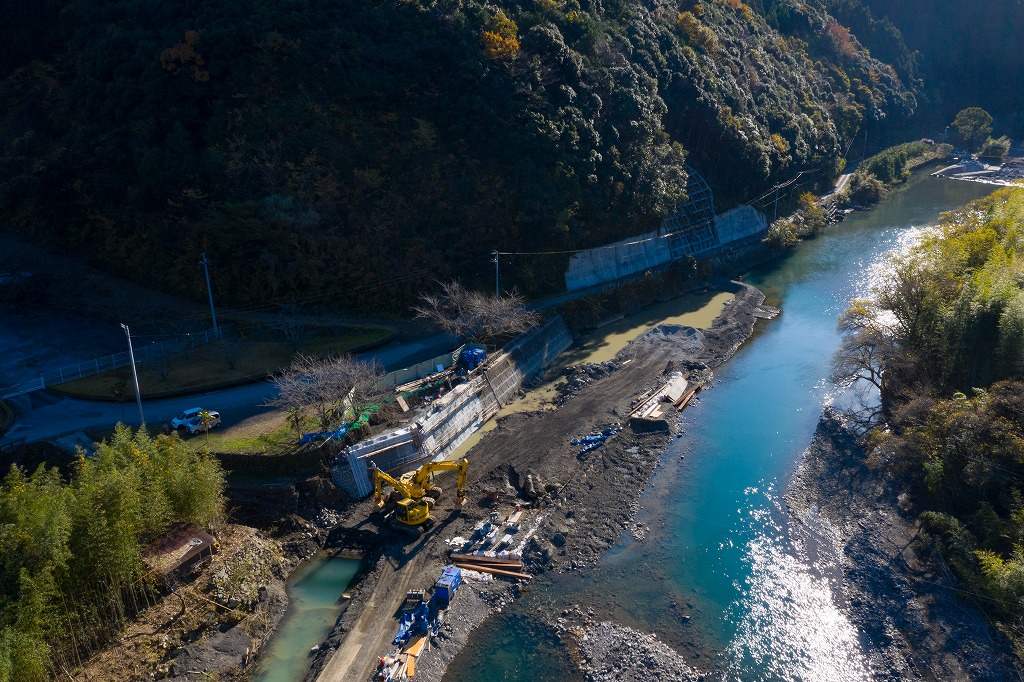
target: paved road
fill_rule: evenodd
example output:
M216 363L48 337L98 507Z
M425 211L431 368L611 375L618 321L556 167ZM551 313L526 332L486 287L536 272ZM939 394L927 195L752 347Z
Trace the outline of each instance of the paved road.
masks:
M21 439L31 442L52 438L77 431L109 427L120 421L134 427L141 423L135 401L117 403L72 399L51 391L39 391L7 400L16 410L17 420L15 426L0 440L0 444ZM160 425L170 420L185 408L197 406L220 411L226 423L236 422L269 410L265 405L275 394L274 385L266 380L252 384L203 393L187 397L143 401L143 411L147 424ZM436 356L457 347L458 341L449 335L439 334L419 341L403 344L395 342L359 356L366 359L375 358L389 370L399 369Z

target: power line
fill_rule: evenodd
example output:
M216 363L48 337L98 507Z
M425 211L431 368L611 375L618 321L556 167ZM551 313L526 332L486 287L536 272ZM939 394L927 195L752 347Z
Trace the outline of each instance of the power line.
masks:
M371 282L293 297L279 297L275 299L268 299L258 303L231 307L226 309L222 308L222 317L226 310L228 315L235 314L264 312L290 304L296 305L321 301L346 294L370 291L378 288L383 284L397 285L421 279L434 271L430 268L424 267L407 271L400 275L381 279L376 282ZM206 316L202 313L190 313L177 316L164 317L161 322L167 322L198 319ZM475 258L466 258L449 264L450 267L458 267L475 261Z

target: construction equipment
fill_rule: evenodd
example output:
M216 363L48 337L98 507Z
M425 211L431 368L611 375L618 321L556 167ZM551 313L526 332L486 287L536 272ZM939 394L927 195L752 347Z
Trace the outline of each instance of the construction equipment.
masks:
M390 501L395 505L393 515L389 515L389 524L398 529L418 534L423 532L432 522L429 512L442 493L442 489L434 484L434 474L441 471L458 470L456 501L459 505L464 504L466 496L465 486L469 460L463 459L458 461L440 461L427 463L397 479L374 467L374 499L378 508L383 508ZM388 485L396 491L386 500L383 494L384 483Z

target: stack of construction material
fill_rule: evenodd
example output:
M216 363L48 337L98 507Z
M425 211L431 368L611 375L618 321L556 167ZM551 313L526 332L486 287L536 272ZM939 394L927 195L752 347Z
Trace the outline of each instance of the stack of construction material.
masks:
M521 559L513 556L502 557L484 554L466 554L454 553L449 557L452 564L461 569L487 573L497 576L517 579L530 580L532 576L523 572L523 563Z

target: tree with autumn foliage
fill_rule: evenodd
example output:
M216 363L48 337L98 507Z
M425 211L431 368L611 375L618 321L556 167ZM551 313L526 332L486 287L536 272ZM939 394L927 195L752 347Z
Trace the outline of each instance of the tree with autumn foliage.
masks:
M481 33L480 40L484 53L490 59L509 59L517 56L520 49L520 43L518 35L518 28L515 22L508 18L503 11L498 11L490 19L485 29Z

